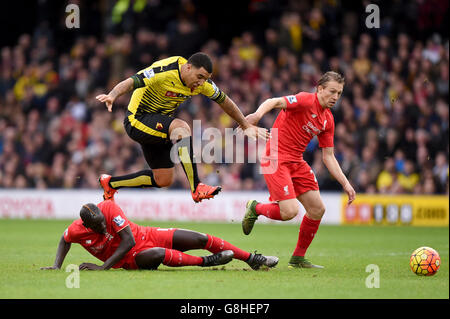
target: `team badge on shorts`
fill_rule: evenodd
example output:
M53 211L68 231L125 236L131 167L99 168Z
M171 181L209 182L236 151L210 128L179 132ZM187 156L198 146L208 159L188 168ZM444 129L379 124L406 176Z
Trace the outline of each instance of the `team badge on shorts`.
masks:
M156 129L160 130L164 128L163 127L162 123L158 122L157 121L156 128Z

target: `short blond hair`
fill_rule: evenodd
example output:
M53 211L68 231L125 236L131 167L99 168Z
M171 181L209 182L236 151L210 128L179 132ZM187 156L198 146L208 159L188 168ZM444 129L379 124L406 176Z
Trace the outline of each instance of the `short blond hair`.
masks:
M345 78L340 74L336 72L332 71L329 71L322 75L317 84L318 87L319 85L325 87L327 82L334 81L340 84L344 84L345 82Z

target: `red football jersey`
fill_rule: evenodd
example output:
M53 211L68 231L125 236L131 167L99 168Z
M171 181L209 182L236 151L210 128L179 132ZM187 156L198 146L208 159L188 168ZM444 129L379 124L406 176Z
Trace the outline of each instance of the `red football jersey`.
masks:
M103 261L106 261L115 251L119 245L121 240L118 232L128 226L130 227L136 241L136 245L127 254L123 259L113 266L113 268L118 268L122 266L122 261L126 259L129 254L133 254L134 251L139 248L146 233L146 227L135 224L128 220L119 206L114 201L106 200L97 205L102 212L105 218L107 231L106 234L99 234L84 226L81 218L74 221L64 232L64 238L66 242L74 243L78 243L81 245L94 256Z
M279 112L272 129L272 137L266 145L266 155L272 158L278 154L277 159L281 162L299 162L303 160L303 154L307 146L313 137L317 136L321 148L334 146L334 118L329 108L324 108L320 105L316 93L301 92L295 95L285 96L287 108Z

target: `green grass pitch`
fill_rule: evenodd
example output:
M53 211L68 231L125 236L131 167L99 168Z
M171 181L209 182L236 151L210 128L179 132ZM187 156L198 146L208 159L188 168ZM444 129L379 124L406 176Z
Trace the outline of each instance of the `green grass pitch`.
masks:
M119 269L100 272L86 271L80 272L80 288L66 288L66 279L71 273L65 271L66 265L87 262L101 263L80 246L73 244L60 271L40 271L40 267L52 265L60 236L71 221L67 220L15 220L1 219L0 224L0 298L92 298L211 299L318 299L431 299L449 299L449 228L370 226L336 226L322 225L309 249L307 257L315 263L324 265L326 269L288 269L287 263L297 241L298 225L274 224L257 224L249 237L242 234L240 224L232 224L137 222L142 225L185 228L211 234L222 238L248 251L278 256L280 261L277 267L268 271L253 271L243 262L236 260L222 267L210 268L191 267L173 268L162 266L156 271L128 271ZM412 251L421 246L434 247L441 255L441 266L438 273L431 277L419 277L412 273L409 267L409 258ZM366 278L374 273L365 271L370 263L379 267L379 288L366 288ZM196 255L210 254L206 251L196 250L191 252Z

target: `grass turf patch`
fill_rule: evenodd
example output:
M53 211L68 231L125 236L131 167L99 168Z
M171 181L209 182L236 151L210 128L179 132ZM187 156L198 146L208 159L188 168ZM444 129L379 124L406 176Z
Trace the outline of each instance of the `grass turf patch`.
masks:
M137 222L142 225L190 229L220 237L245 250L279 257L280 261L276 268L266 271L252 271L245 262L235 260L224 266L209 268L192 267L172 268L161 265L157 271L129 271L118 269L100 272L80 271L80 288L66 288L66 279L71 273L65 271L67 265L85 262L102 263L78 245L73 243L61 270L43 271L39 267L52 266L59 240L64 230L73 221L65 220L14 220L2 219L0 223L0 266L2 273L0 284L0 298L123 298L138 299L142 298L163 299L239 299L243 298L258 299L334 299L339 298L348 299L449 299L449 227L438 228L397 226L339 226L321 225L317 234L306 256L314 263L325 266L325 269L288 269L287 264L297 241L298 226L279 223L271 224L256 224L251 236L242 235L240 224L230 224ZM441 266L438 273L431 277L419 277L412 273L409 267L409 258L412 251L421 246L434 247L441 255ZM366 280L371 273L366 271L366 267L372 264L379 268L380 288L366 288ZM196 250L187 252L196 255L209 255L209 251Z

